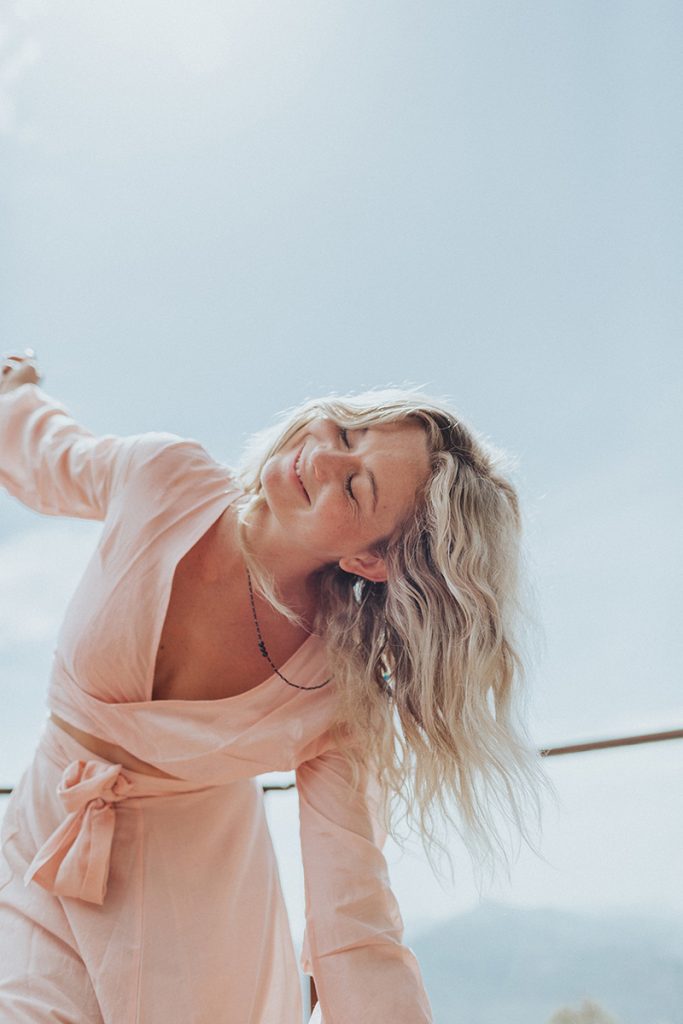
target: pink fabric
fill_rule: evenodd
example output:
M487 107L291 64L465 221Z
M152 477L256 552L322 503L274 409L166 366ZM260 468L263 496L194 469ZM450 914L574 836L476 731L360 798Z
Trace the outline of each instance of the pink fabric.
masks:
M57 641L47 700L49 708L82 730L102 737L176 777L170 780L136 775L90 756L82 747L75 757L60 759L54 809L35 825L33 844L21 864L29 885L40 884L71 910L70 925L99 995L104 967L94 952L103 943L92 914L115 905L117 942L129 942L124 926L135 906L156 907L153 870L144 888L134 874L112 897L110 876L123 852L116 841L128 807L165 808L165 783L186 787L172 798L196 802L226 787L249 784L259 772L295 769L300 803L300 829L306 891L306 934L300 962L315 978L324 1024L375 1023L425 1024L433 1019L415 956L402 942L403 925L381 850L384 838L377 827L371 781L353 789L345 757L333 746L329 732L334 704L334 684L309 692L288 687L274 674L249 692L217 701L151 700L155 658L177 563L241 493L229 469L216 461L197 442L158 432L128 437L93 436L36 385L25 385L0 398L0 484L19 500L42 513L102 520L101 539L69 604ZM273 943L243 942L240 955L272 968L273 947L287 964L287 936L277 900L241 899L238 887L231 898L231 928L238 933L261 911ZM285 673L310 686L328 675L324 643L312 635L286 663ZM199 900L231 880L214 870L213 848L197 834L195 855ZM171 929L159 923L156 939L182 955L182 920ZM241 834L243 815L228 802L219 807L234 836ZM182 1015L180 1000L171 1015L144 1018L168 1022L210 1019ZM175 815L167 814L165 856L174 848ZM252 1024L289 1024L288 1017L249 1016ZM126 855L142 856L137 832ZM272 892L278 885L274 859L268 861ZM270 845L267 830L258 832L258 850ZM242 972L237 969L230 982L239 990ZM271 971L273 985L283 987L281 973ZM12 800L30 800L28 787ZM120 1015L117 1024L143 1018Z
M132 786L119 764L108 766L98 762L78 760L68 764L63 773L57 791L68 815L37 852L24 876L26 884L33 879L45 888L60 895L77 898L101 905L105 897L115 823L113 803L125 798Z
M57 791L66 767L89 758L107 770L111 764L94 756L49 720L32 762L20 780L3 819L0 864L0 1021L16 1024L101 1024L88 993L92 988L104 1024L301 1024L302 1008L296 959L265 815L264 800L258 780L246 779L222 786L200 787L182 780L151 777L125 770L136 791L112 805L116 821L112 842L106 897L101 905L47 891L34 882L24 885L22 878L41 844L64 820L64 807Z

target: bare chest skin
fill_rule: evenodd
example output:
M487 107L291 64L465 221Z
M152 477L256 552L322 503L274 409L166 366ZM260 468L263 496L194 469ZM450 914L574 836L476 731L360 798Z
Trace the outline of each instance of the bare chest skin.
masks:
M179 563L174 576L171 597L161 635L154 670L152 700L203 700L222 699L246 692L269 677L273 671L257 647L258 639L249 600L246 573L242 559L233 543L234 521L225 522L228 512L207 532ZM270 656L277 666L283 664L308 637L306 631L290 623L257 597L256 604L258 619Z
M229 509L180 561L174 574L172 590L155 663L152 700L205 700L222 699L246 692L272 675L271 667L258 650L257 637L250 605L244 564L234 542L235 522ZM291 624L256 596L256 606L259 623L271 657L278 667L296 652L307 637L306 631ZM78 729L52 712L51 716L57 725L98 756L144 774L172 777L116 745Z

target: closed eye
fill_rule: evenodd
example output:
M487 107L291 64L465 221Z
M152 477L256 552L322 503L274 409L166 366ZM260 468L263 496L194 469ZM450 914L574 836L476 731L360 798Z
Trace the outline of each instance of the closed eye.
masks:
M353 475L349 475L346 481L345 488L347 492L354 501L356 500L351 487L351 482L353 478Z
M368 467L367 472L372 492L372 512L376 512L378 501L378 490L375 475ZM348 435L348 429L339 427L339 435L344 444L347 449L351 449L351 446ZM352 474L346 479L346 489L353 500L358 506L358 502L353 493L351 486ZM364 431L368 428L360 428Z
M350 449L351 447L348 435L348 430L345 428L339 428L339 435L344 444L347 449ZM353 474L350 474L347 478L345 484L345 490L353 501L357 502L351 486L351 482L353 478Z

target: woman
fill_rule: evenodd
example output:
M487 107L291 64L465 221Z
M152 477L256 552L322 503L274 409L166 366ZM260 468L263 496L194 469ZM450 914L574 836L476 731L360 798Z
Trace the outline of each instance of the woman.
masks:
M94 437L41 389L33 352L4 359L0 382L0 484L38 512L102 520L104 531L60 627L48 695L50 715L33 761L13 794L3 823L0 874L0 1018L17 1022L60 1021L157 1024L299 1024L302 1015L295 958L256 774L296 769L306 901L306 934L300 963L314 978L320 1002L313 1017L325 1024L420 1024L433 1019L417 961L402 939L403 926L381 850L397 801L431 853L454 798L463 820L465 840L482 865L498 841L488 805L500 795L526 839L519 799L543 781L537 762L510 717L521 665L512 634L520 521L515 491L497 468L497 455L443 406L414 393L393 391L308 403L254 442L236 476L195 442L164 433Z

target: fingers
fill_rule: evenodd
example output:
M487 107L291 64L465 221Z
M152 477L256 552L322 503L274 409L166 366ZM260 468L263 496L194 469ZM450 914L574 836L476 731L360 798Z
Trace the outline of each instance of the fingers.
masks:
M27 348L21 353L6 353L2 358L3 370L6 364L27 362L28 361L35 361L36 355L35 351L31 348Z
M5 353L2 357L3 363L8 360L17 360L22 361L35 359L36 355L34 348L27 347L21 352L11 352Z
M0 363L0 391L6 391L25 383L39 383L41 378L37 370L35 351L31 348L27 348L21 353L12 352L4 355Z

